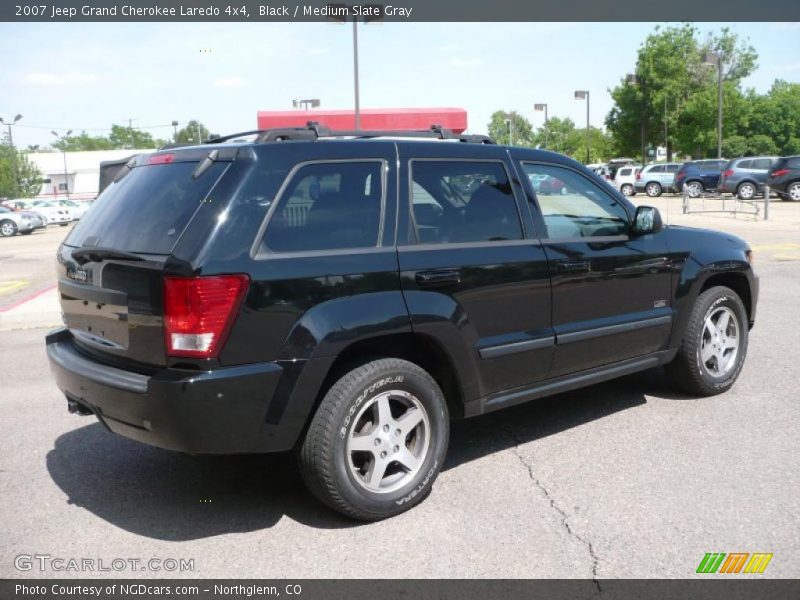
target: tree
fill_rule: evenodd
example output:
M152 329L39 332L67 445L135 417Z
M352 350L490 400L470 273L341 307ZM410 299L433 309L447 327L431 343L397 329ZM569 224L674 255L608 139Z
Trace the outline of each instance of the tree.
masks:
M177 134L175 137L175 142L180 143L199 143L209 138L210 136L209 131L203 124L196 120L190 120L184 128L177 130Z
M86 151L107 150L115 148L114 144L108 138L101 136L91 136L84 131L79 134L62 137L52 144L53 147L61 151L73 152L78 151Z
M109 138L113 148L136 149L147 149L156 148L167 142L160 140L155 140L150 133L130 127L126 127L113 124Z
M509 113L499 109L492 114L490 123L488 125L488 134L499 144L510 144L513 132L513 143L517 146L526 146L530 147L534 145L534 138L531 124L526 118L515 112ZM506 120L511 119L511 130L509 130L509 125Z
M668 138L667 151L670 160L673 147L680 152L700 156L712 155L716 148L717 77L715 68L703 64L703 53L711 49L721 55L723 64L725 133L735 134L744 113L740 82L756 68L757 55L753 47L726 28L711 36L704 42L699 41L697 28L689 24L663 28L659 26L648 36L638 52L635 73L638 82L632 86L625 77L611 92L615 105L606 118L606 125L612 136L615 150L621 154L642 154L642 146L665 144L665 120Z
M12 198L25 197L32 197L38 194L41 188L41 174L36 165L29 161L26 155L17 151L7 144L1 144L0 149L0 197Z

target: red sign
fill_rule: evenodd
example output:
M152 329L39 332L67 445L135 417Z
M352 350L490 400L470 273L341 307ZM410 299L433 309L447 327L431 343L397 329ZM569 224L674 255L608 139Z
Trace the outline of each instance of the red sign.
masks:
M459 108L391 108L387 109L364 109L360 111L360 130L398 130L405 131L429 129L433 125L438 125L457 133L463 133L467 127L467 111ZM355 130L354 110L294 110L292 111L258 111L257 116L257 126L260 130L287 127L305 127L308 121L314 121L333 130Z

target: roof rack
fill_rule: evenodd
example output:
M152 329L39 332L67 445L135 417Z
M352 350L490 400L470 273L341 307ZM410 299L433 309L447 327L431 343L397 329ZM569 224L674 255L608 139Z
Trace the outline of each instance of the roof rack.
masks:
M256 142L271 142L291 140L315 140L321 138L347 137L361 139L370 139L382 137L395 137L452 140L465 143L496 144L490 136L457 134L439 125L433 125L427 130L331 130L315 121L309 121L306 127L254 130L226 135L207 140L206 143L217 143L243 136L256 135Z

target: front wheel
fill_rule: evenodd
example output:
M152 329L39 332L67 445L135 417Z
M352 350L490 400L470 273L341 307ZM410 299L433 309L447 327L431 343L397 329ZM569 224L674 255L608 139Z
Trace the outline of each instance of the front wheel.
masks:
M698 181L691 181L686 184L688 195L693 198L697 198L703 193L704 189L702 184Z
M444 461L449 438L449 419L445 399L436 381L419 366L404 360L388 358L369 362L347 373L328 390L313 418L300 451L300 470L306 485L317 498L338 512L359 520L374 521L404 512L420 502L428 495Z
M630 184L623 184L620 189L621 193L626 196L632 196L636 193L634 187Z
M738 378L744 363L748 342L748 322L747 313L741 300L735 292L727 287L717 286L707 290L698 297L690 315L679 351L672 363L666 366L668 373L675 384L691 394L702 396L709 396L727 391Z
M793 182L787 189L786 195L782 197L792 201L800 201L800 182Z

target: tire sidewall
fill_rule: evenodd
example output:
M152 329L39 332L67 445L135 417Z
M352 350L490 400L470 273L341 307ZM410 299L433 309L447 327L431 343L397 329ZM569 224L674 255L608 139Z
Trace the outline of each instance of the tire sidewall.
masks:
M732 386L738 377L744 365L748 344L748 323L745 308L738 296L729 290L725 289L709 298L702 312L701 322L697 326L694 357L695 364L704 385L713 393L719 393L726 390ZM702 341L705 321L716 309L722 307L729 308L736 316L739 335L739 348L735 366L731 371L720 377L715 377L709 373L702 362L701 355Z
M657 197L661 195L662 191L660 184L656 183L649 183L646 187L646 192L649 197ZM651 192L652 189L652 194Z
M11 233L6 233L0 228L0 237L13 237L17 233L18 229L15 223L11 220L7 220L0 223L0 227L6 226L6 223L10 224L11 228Z
M754 198L756 194L756 189L754 185L749 183L744 183L739 186L737 192L737 196L742 200L750 200ZM753 191L748 195L743 194L743 192L746 188Z
M337 415L339 426L336 430L333 445L334 464L339 490L342 496L361 510L379 516L388 516L403 511L419 502L429 493L444 460L448 444L449 422L445 401L437 387L429 385L433 381L410 369L387 369L347 391L348 400L344 403ZM428 452L424 463L414 478L400 489L386 493L375 493L365 489L357 483L347 464L347 439L351 428L355 425L354 420L361 407L375 395L393 389L404 390L416 396L427 412L431 430Z

